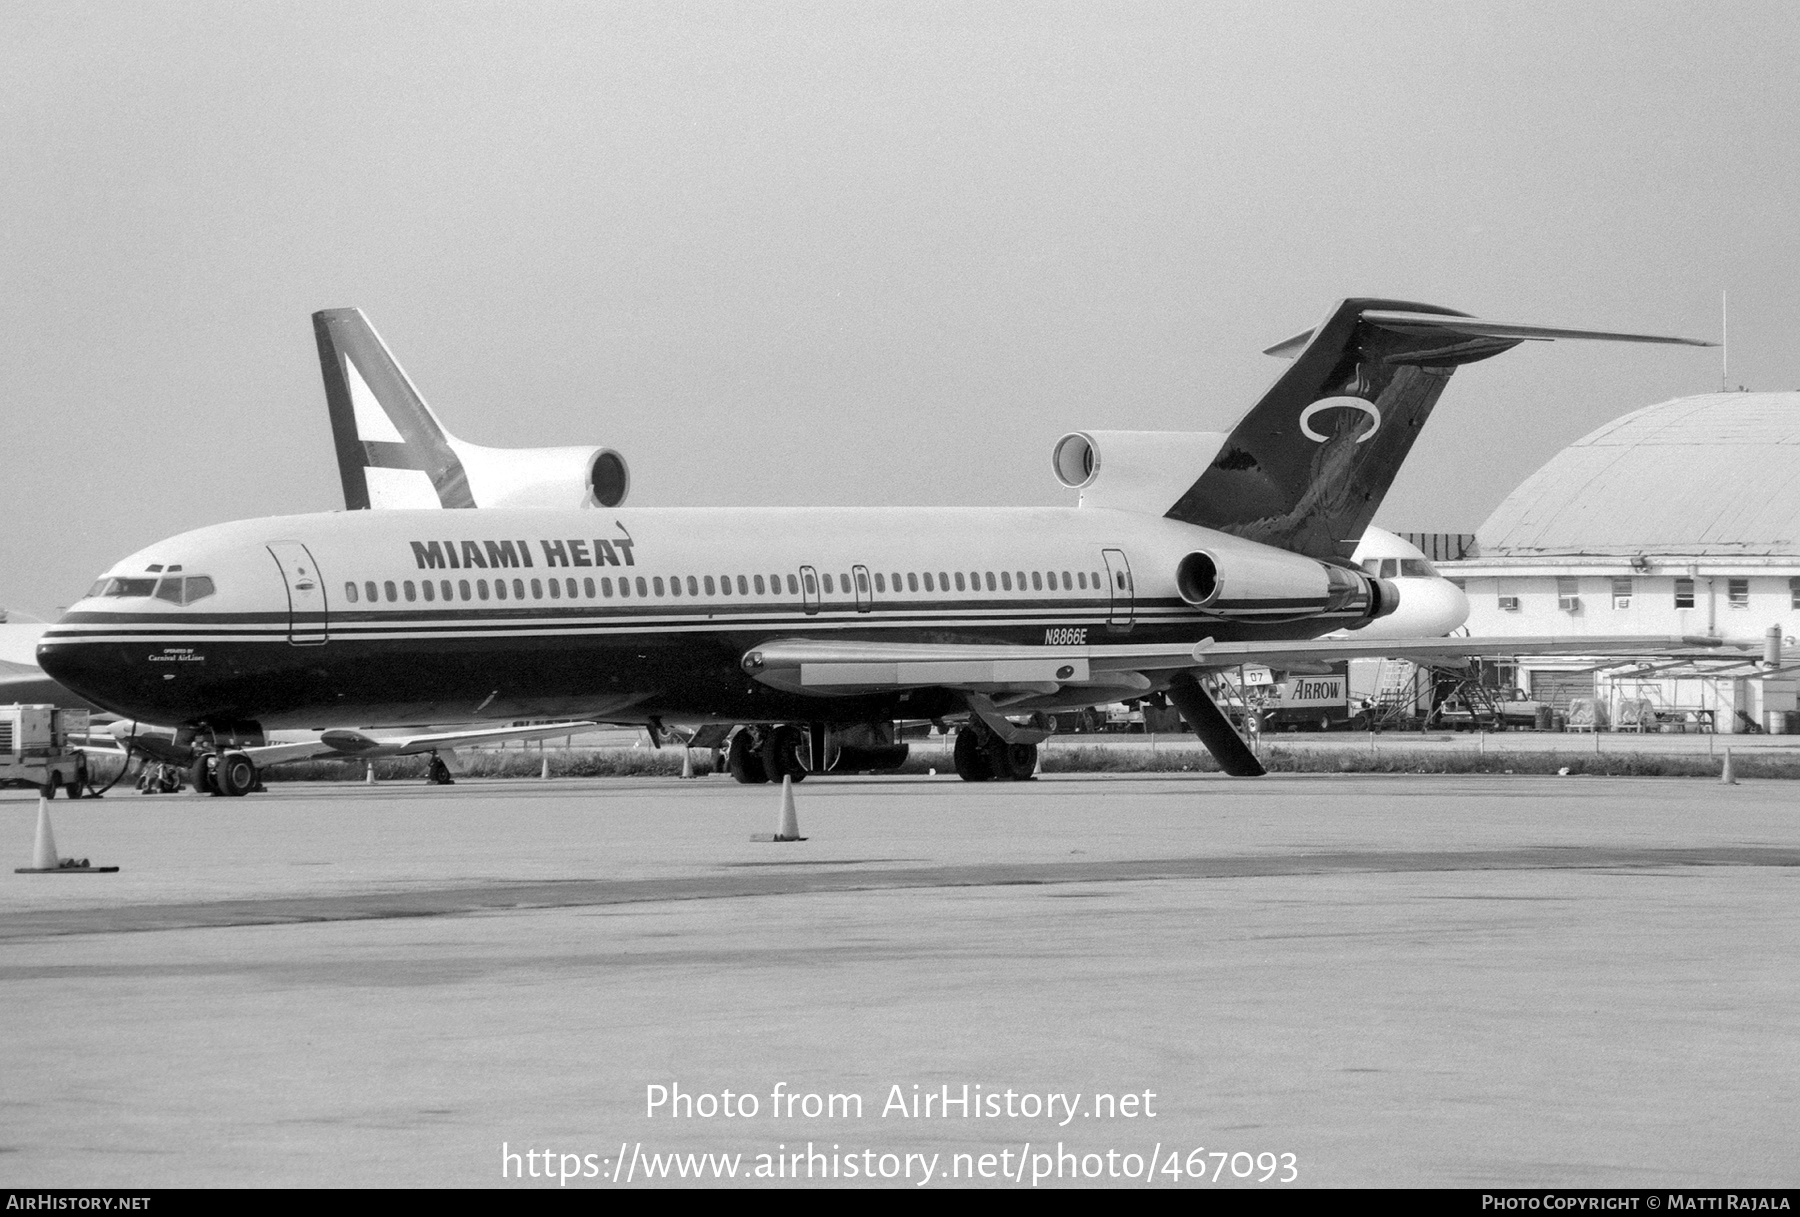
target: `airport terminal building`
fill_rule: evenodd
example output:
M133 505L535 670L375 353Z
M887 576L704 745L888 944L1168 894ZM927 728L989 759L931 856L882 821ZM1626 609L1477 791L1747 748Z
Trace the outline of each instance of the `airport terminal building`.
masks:
M1626 727L1653 708L1657 726L1786 732L1794 727L1796 671L1760 669L1767 630L1777 627L1791 663L1800 629L1800 393L1735 392L1678 398L1624 415L1565 448L1517 488L1479 528L1474 556L1438 564L1443 575L1461 582L1470 602L1469 632L1478 635L1702 635L1755 644L1755 651L1735 662L1715 660L1596 669L1596 661L1520 657L1515 682L1535 698L1566 710L1573 698L1594 698L1606 723Z

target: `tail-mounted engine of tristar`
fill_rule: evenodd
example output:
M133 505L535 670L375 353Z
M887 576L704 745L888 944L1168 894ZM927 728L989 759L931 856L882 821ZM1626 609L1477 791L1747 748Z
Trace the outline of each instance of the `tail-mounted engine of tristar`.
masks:
M446 430L358 309L331 309L313 315L346 508L618 507L629 493L629 470L622 456L607 447L587 446L506 449L485 447L460 440Z

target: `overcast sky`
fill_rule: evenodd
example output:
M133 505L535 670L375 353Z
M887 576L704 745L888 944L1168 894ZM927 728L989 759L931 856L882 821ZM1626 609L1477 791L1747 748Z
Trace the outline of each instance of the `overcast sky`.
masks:
M453 431L488 445L607 442L631 461L634 505L1073 503L1049 472L1054 439L1074 428L1224 429L1284 366L1258 353L1350 294L1397 295L1498 318L1718 337L1720 290L1731 291L1731 379L1757 389L1800 389L1800 14L1791 3L1015 4L183 3L0 3L0 378L4 392L0 605L48 616L118 558L158 538L211 522L342 507L309 315L320 307L361 306ZM1631 408L1719 386L1717 352L1562 342L1529 346L1458 372L1377 521L1393 528L1472 531L1509 490L1565 443Z

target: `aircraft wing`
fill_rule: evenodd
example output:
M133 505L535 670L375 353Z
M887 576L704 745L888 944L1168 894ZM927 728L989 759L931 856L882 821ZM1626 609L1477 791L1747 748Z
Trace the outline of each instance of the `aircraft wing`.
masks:
M1208 637L1196 643L1122 644L1059 646L890 644L786 639L760 644L743 657L742 668L759 681L788 692L829 697L898 688L944 687L977 694L1052 693L1088 686L1104 691L1139 685L1147 692L1152 685L1144 673L1259 665L1316 664L1355 658L1403 658L1430 661L1482 656L1551 655L1644 657L1681 655L1749 645L1691 636L1504 637L1352 638L1219 643Z
M335 755L335 750L320 740L310 740L299 742L277 743L239 749L252 759L258 767Z
M597 727L597 723L589 720L520 727L490 728L473 727L464 729L403 736L373 735L350 729L334 729L323 732L313 755L346 755L369 758L419 754L505 740L527 740L563 736Z

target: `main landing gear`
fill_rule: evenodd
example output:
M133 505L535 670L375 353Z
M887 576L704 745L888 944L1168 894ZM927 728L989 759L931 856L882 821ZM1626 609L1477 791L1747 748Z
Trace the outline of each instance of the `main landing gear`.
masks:
M771 727L747 726L732 734L725 764L732 777L739 783L750 784L777 782L786 777L797 783L809 774L802 759L809 742L805 731L797 725L784 724Z
M243 752L232 751L221 754L209 753L197 757L189 769L189 778L195 792L218 796L240 797L262 787L254 762Z
M1038 760L1037 744L1009 744L979 720L972 717L957 730L953 753L957 775L966 781L1009 780L1023 781L1032 779Z

